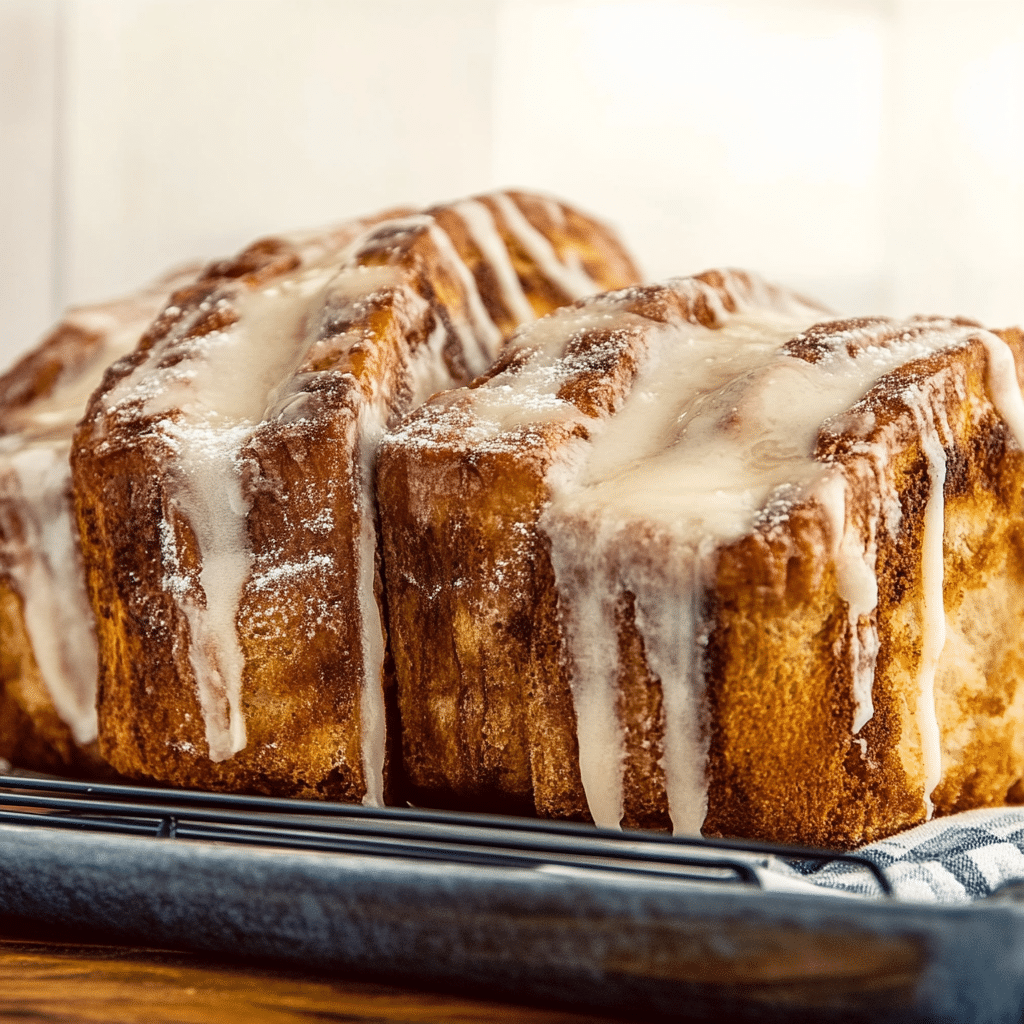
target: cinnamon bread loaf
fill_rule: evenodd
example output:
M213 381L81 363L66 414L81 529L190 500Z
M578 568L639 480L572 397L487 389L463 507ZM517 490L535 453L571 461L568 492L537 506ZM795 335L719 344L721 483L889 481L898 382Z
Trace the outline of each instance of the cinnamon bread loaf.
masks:
M131 355L112 368L89 404L71 455L89 594L99 622L99 749L118 772L191 786L381 802L390 783L386 734L385 656L372 477L377 442L386 425L436 391L466 381L489 366L514 328L586 293L636 281L636 271L620 244L604 227L559 202L521 193L501 193L403 216L391 216L357 234L263 240L229 262L212 265L193 285L176 293Z
M414 803L477 809L509 808L554 817L849 848L947 812L1023 798L1024 758L1024 416L1021 333L939 318L832 320L817 306L746 273L717 271L581 301L519 332L493 370L471 386L436 396L385 437L377 466L387 597L405 766Z

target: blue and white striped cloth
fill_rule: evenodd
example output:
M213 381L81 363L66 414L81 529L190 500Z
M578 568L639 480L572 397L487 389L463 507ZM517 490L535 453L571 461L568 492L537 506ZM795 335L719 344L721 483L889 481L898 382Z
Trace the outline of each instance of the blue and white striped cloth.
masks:
M898 898L924 902L961 903L989 895L999 887L1013 881L1024 881L1024 807L973 810L937 819L854 851L883 868ZM801 878L823 888L853 895L881 896L880 884L867 868L845 862L803 863L790 867L781 863L772 867L781 873Z

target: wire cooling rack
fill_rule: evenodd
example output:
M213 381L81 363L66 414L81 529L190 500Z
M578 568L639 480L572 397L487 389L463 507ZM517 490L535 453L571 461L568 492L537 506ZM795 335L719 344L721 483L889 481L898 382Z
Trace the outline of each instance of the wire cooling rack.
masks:
M708 883L741 883L761 888L761 877L751 862L750 854L793 861L844 861L869 869L887 897L893 892L883 869L868 858L822 850L746 841L669 836L635 831L618 831L568 823L408 808L377 808L310 801L0 775L0 823L182 840L237 843L254 846L417 859L501 867L535 867L541 865L672 877Z

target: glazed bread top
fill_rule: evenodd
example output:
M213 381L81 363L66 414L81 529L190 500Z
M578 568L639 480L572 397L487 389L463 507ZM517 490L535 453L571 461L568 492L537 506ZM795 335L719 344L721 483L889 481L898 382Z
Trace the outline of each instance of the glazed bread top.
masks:
M171 293L194 280L202 267L195 265L173 271L140 291L114 300L71 308L43 340L0 377L0 436L21 435L12 445L21 444L30 440L62 439L69 441L92 393L99 384L107 367L133 349L146 329L166 303Z
M314 436L340 410L351 417L351 441L358 453L360 544L358 606L363 624L363 726L368 800L379 803L384 727L380 679L384 640L375 598L372 463L380 435L388 423L438 390L467 381L490 365L515 327L611 280L636 280L636 271L614 237L601 226L554 200L507 192L417 212L397 211L329 232L263 240L229 262L212 265L194 285L175 294L132 355L113 366L91 402L75 447L99 453L110 447L156 444L166 453L168 500L162 514L162 585L188 621L189 658L198 688L211 761L224 761L247 745L240 695L245 664L236 629L240 599L246 586L271 595L284 574L310 571L309 561L293 561L255 542L250 515L261 447L279 426L301 424ZM324 532L337 529L339 509L326 507L319 514ZM194 548L180 542L174 518L185 520L194 537Z
M676 830L699 831L706 806L706 733L700 729L701 589L712 580L715 551L753 531L783 527L795 505L814 503L829 525L830 547L820 557L835 560L840 596L849 606L855 733L872 717L871 691L878 640L873 614L877 603L874 522L882 521L894 536L902 508L886 468L892 439L880 410L897 400L913 409L929 464L932 483L924 546L925 637L920 706L928 794L940 777L938 731L929 680L943 645L942 563L943 412L925 382L896 370L963 346L982 345L987 353L989 399L1019 442L1024 441L1024 408L1011 349L1000 336L968 321L937 318L829 320L823 308L741 271L714 271L649 287L631 288L579 302L519 332L492 373L472 387L437 396L403 422L384 444L409 450L503 451L543 475L548 497L537 525L549 542L577 720L581 776L596 823L615 826L622 816L621 730L615 709L619 659L614 596L625 589L635 596L637 622L650 670L661 679L665 713L665 775L670 812ZM853 515L856 501L876 501L875 517ZM869 488L858 476L867 465L876 477Z

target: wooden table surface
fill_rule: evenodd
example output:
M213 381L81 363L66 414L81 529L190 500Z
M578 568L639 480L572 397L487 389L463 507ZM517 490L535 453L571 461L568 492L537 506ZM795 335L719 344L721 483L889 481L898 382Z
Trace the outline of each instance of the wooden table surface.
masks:
M115 1022L119 1024L219 1024L229 1022L265 1024L320 1021L352 1024L394 1022L422 1024L592 1024L609 1018L565 1011L513 1005L451 994L321 976L218 960L202 955L160 950L61 942L54 938L30 938L0 931L0 1021Z

